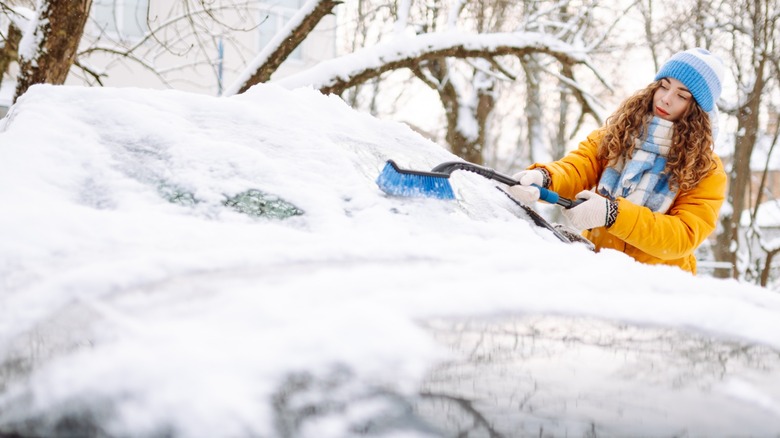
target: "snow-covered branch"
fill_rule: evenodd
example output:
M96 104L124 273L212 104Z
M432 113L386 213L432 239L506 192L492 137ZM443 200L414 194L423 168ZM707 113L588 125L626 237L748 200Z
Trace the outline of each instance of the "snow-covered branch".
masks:
M224 92L225 96L244 92L254 84L266 82L282 63L308 35L320 21L323 17L331 13L334 7L342 2L337 0L308 0L290 20L261 51L234 83Z
M308 70L274 82L289 89L306 86L318 89L324 93L333 93L338 94L351 87L377 77L386 72L402 68L410 68L422 61L449 57L464 58L489 58L505 55L520 56L532 53L540 53L550 55L565 64L580 64L589 66L587 53L580 48L575 47L544 34L531 33L464 34L452 32L400 37L347 55L323 62Z

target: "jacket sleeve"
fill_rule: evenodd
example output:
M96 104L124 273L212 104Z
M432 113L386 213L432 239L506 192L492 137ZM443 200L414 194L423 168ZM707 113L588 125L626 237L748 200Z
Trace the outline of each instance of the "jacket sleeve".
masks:
M551 163L531 165L529 169L544 167L550 173L551 179L550 189L567 198L574 199L580 191L591 189L596 186L605 165L597 157L597 153L602 134L601 130L595 130L586 139L579 144L578 148L572 151L560 160Z
M618 213L616 221L607 231L643 252L663 260L678 259L689 255L715 230L720 209L724 201L727 182L727 177L719 158L715 157L716 166L695 188L679 194L666 214L656 213L645 207L637 205L623 198L618 198Z

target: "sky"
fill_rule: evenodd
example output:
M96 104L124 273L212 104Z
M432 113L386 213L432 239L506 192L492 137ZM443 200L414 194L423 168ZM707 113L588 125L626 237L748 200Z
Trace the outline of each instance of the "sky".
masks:
M141 436L167 431L179 436L273 436L278 429L279 388L296 375L344 382L335 393L312 391L310 397L355 397L377 387L407 397L415 393L432 367L454 356L420 322L441 318L486 318L520 315L593 318L598 321L678 330L716 339L780 349L780 295L749 284L692 275L672 267L641 265L619 252L592 253L581 245L565 244L529 222L526 216L487 179L464 171L451 177L455 201L390 197L374 183L388 158L409 169L426 170L457 157L398 122L382 121L351 109L337 96L324 96L309 88L286 89L269 83L232 97L213 97L176 91L38 85L31 88L0 122L0 351L0 432L28 421L45 428L70 415L93 420L110 436ZM780 388L755 384L748 378L717 382L725 401L737 397L756 411L780 417ZM299 436L346 437L351 424L383 408L365 402L353 410L335 410L300 431ZM286 218L257 217L230 206L228 200L257 193ZM388 436L430 436L413 432Z

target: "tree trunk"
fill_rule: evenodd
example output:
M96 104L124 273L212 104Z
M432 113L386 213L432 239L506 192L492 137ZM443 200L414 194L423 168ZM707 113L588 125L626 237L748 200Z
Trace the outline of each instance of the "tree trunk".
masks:
M440 99L444 107L445 111L447 124L446 131L446 141L450 146L452 153L467 161L481 165L483 161L481 154L474 153L473 143L465 133L461 123L466 120L471 120L472 115L461 114L465 111L469 110L462 107L460 97L455 86L449 79L449 70L446 59L441 59L427 64L431 73L437 80L441 81L437 87Z
M524 110L527 126L527 138L528 158L529 162L546 162L551 160L550 150L544 142L546 137L544 125L541 84L539 73L540 68L534 54L529 54L520 58L522 67L526 77L526 105Z
M36 25L31 35L26 36L37 43L28 52L20 53L19 64L20 69L14 101L18 99L32 85L41 83L56 84L63 84L75 59L76 52L80 42L91 5L91 0L44 0L39 3L40 8L37 12Z
M485 164L485 145L487 141L487 133L489 129L488 122L495 107L495 82L492 78L488 78L483 72L477 72L476 74L482 77L474 81L482 85L477 85L477 106L475 110L475 117L477 124L477 137L469 148L468 155L479 156L479 164Z
M18 59L18 49L21 36L21 32L15 25L11 24L8 28L8 34L0 51L0 76L1 76L7 73L10 65Z
M430 87L437 91L445 111L447 126L445 139L449 146L452 153L467 161L480 165L484 164L483 147L487 120L494 106L491 88L479 88L475 91L476 97L476 108L466 108L461 103L462 97L455 86L449 78L450 70L446 59L442 58L421 63L412 69L415 75L422 80ZM473 124L465 127L464 123Z
M737 117L738 121L737 133L744 133L736 137L734 156L729 182L728 200L732 208L732 213L722 215L721 220L723 232L717 236L715 254L717 260L731 263L733 267L731 277L739 278L739 271L737 261L737 250L739 246L739 228L742 212L748 207L747 194L751 176L750 159L756 142L759 129L759 119L761 96L765 86L764 73L765 63L762 59L756 71L756 81L744 105L739 108ZM725 273L720 272L716 276L723 278L729 276Z

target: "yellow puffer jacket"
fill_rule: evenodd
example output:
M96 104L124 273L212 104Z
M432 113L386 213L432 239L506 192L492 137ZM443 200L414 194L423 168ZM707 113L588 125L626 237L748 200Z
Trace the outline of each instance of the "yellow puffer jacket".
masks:
M679 193L668 211L663 214L635 204L623 198L617 198L618 214L615 223L609 228L596 228L583 233L596 247L597 251L606 248L618 250L643 263L673 265L696 274L695 249L715 230L720 208L725 198L727 177L720 159L715 156L716 167L693 189ZM546 164L535 164L529 168L543 167L551 174L550 189L565 197L573 199L581 190L590 190L597 185L606 164L597 158L598 146L603 135L602 130L596 130L572 152L559 161Z

